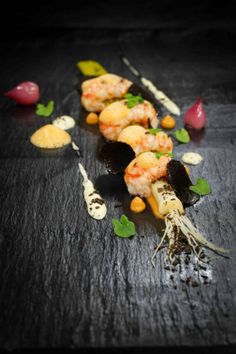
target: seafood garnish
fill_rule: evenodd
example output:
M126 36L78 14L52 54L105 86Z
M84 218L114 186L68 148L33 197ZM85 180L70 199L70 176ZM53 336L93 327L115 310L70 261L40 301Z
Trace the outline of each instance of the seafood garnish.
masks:
M151 102L145 101L136 105L132 108L128 108L126 100L122 100L117 102L112 103L105 108L100 114L99 119L99 125L100 131L104 137L110 140L117 140L119 135L123 129L129 125L134 124L139 124L147 128L151 125L151 127L156 128L159 122L157 118L157 113Z
M92 112L101 112L106 106L106 101L114 99L122 99L125 95L132 84L132 82L117 75L111 74L105 74L98 77L84 81L82 84L82 92L81 101L86 110Z
M158 131L156 134L152 134L150 130L144 128L144 127L137 125L130 125L122 130L118 137L118 141L123 142L131 146L134 151L136 155L146 151L161 152L165 153L172 152L173 148L173 143L170 137L166 133L162 131Z

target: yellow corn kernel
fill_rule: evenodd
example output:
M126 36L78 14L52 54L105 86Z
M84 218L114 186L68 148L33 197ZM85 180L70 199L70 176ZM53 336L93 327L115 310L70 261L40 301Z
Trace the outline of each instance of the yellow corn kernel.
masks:
M131 211L136 212L134 213L139 213L145 210L146 206L146 205L143 200L139 197L136 196L131 202L130 207Z
M165 129L172 129L174 128L176 123L175 119L171 116L170 115L166 115L161 121L161 126Z
M89 113L86 118L86 123L91 125L93 124L97 124L99 119L98 115L97 114L92 112L93 113Z

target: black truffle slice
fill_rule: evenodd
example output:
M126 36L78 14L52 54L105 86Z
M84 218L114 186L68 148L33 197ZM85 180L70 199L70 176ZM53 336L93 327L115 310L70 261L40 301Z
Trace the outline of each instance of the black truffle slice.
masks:
M133 150L128 144L121 142L108 142L102 146L98 152L98 157L100 161L104 163L106 167L109 172L115 175L121 173L123 173L128 164L135 158L135 154Z
M167 173L167 178L173 189L174 189L177 196L181 201L185 207L193 205L198 201L200 197L195 193L188 188L192 185L192 183L186 170L182 163L176 160L172 159L168 164L167 167L168 175Z

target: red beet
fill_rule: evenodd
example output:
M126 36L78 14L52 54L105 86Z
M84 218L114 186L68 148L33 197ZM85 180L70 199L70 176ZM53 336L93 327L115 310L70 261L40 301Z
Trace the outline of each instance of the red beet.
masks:
M205 126L206 122L206 114L200 97L199 96L196 102L193 106L189 108L185 114L184 119L184 124L191 127L195 129L201 129Z
M40 94L39 93L39 87L36 83L32 82L23 82L19 84L16 87L5 93L5 96L9 97L12 100L22 105L31 105L36 103L39 99Z

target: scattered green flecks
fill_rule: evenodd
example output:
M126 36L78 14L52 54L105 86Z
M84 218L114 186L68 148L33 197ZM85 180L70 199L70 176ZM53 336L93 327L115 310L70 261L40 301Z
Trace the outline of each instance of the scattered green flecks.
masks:
M144 100L142 96L140 95L134 96L133 94L129 93L128 92L125 96L125 98L127 101L127 106L128 108L132 108L137 105L144 102Z
M162 130L159 128L149 128L148 130L150 134L155 135Z
M186 143L185 144L189 142L190 141L190 137L188 131L184 128L183 128L179 130L177 129L174 133L174 135L177 140L182 143Z
M160 152L156 152L158 153L155 153L157 159L160 159L160 157L165 156L167 156L173 158L174 156L172 152L166 153Z
M54 109L54 101L50 100L52 101L49 101L47 105L41 104L43 103L38 103L37 106L36 110L36 114L40 116L49 117L52 113Z
M190 190L197 194L201 196L209 194L213 191L212 190L209 184L206 179L202 178L198 178L196 181L196 184L189 187Z
M117 236L124 238L128 238L132 236L136 233L135 226L135 224L131 221L123 214L120 218L120 220L116 219L113 218L112 221L114 227L114 231Z

